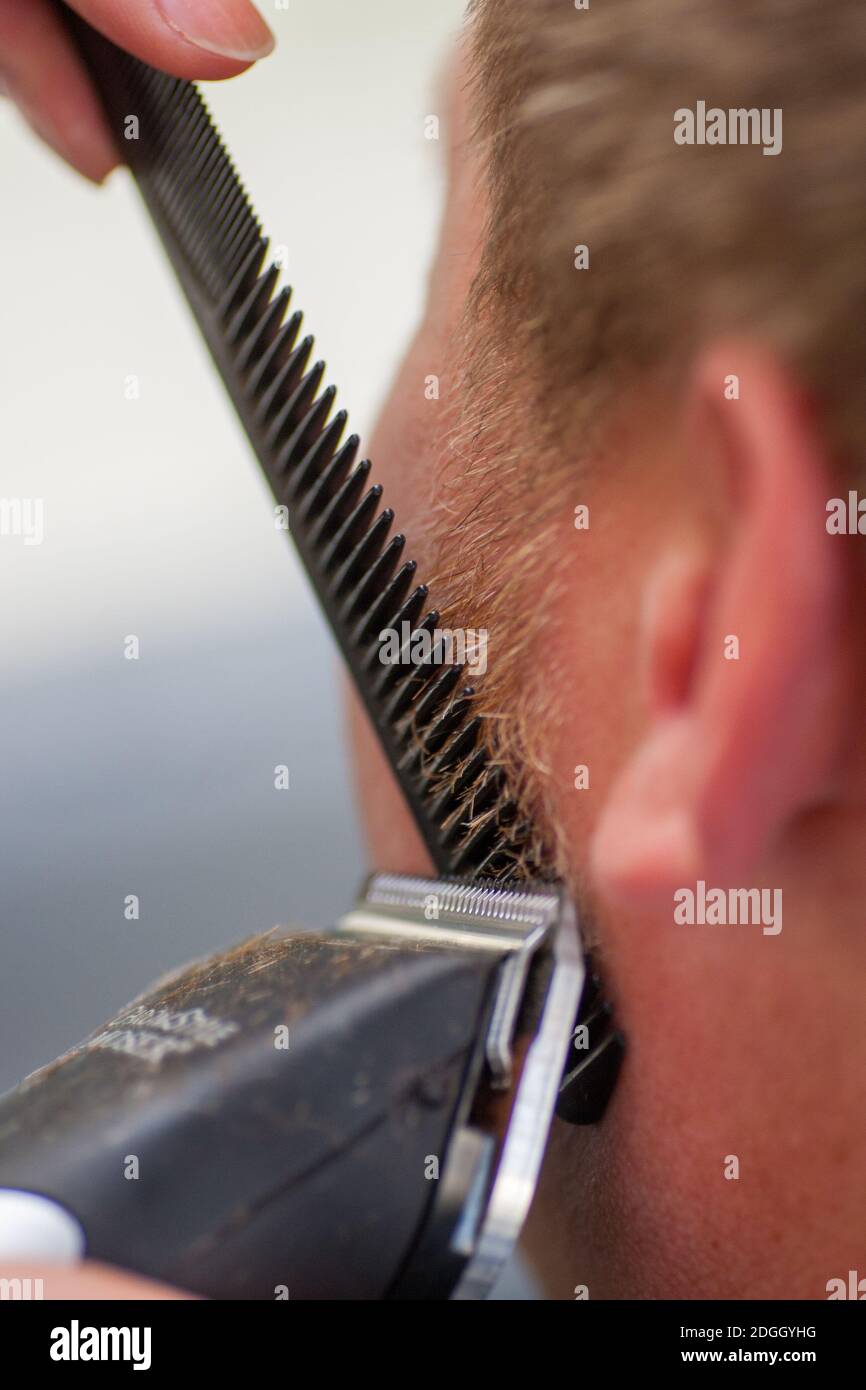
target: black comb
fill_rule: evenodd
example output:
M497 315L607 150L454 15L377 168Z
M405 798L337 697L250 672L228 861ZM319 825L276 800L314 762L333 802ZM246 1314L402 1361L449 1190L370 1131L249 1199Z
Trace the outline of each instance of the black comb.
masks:
M202 333L278 504L289 508L289 530L439 875L512 879L550 876L530 824L519 814L502 769L491 760L462 667L430 661L382 665L377 634L384 629L434 632L439 614L427 610L428 587L420 582L378 484L369 485L370 461L358 461L359 437L345 438L346 412L333 413L335 389L323 386L325 363L314 359L312 336L301 334L301 313L289 313L291 289L278 287L278 266L266 263L268 243L196 86L154 69L121 50L60 3L59 8L101 98L114 138L123 152ZM588 1107L574 1099L568 1118L579 1124L582 1109L597 1119L610 1093L606 1066L595 1067L593 1051L583 1062L580 1093L589 1095ZM128 116L138 120L137 139L123 139Z
M611 1004L604 998L602 981L594 966L591 956L585 956L586 971L574 1036L574 1048L569 1050L559 1090L555 1112L559 1118L574 1124L592 1124L601 1119L618 1077L624 1054L624 1037L614 1026Z
M301 313L289 313L291 290L278 287L278 266L266 263L268 243L195 85L159 72L122 51L66 10L66 19L104 103L113 134L127 160L212 355L278 504L288 507L289 530L436 867L441 874L507 877L539 871L528 859L529 828L520 822L500 768L491 764L460 666L410 660L385 666L378 658L381 629L434 631L439 614L427 610L428 591L405 552L405 536L394 533L394 513L383 505L381 486L369 480L370 461L358 460L359 436L345 438L346 412L332 413L336 389L323 386L325 364L314 357L312 336L301 334ZM123 140L124 122L130 114L138 118L138 139Z

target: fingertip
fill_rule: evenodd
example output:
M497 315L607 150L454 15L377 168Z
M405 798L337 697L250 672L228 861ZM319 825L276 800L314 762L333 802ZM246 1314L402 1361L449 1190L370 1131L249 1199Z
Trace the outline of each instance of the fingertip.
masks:
M269 55L275 47L274 35L255 6L248 0L233 0L229 3L215 3L211 0L155 0L156 6L168 28L186 42L208 53L245 63L252 63Z
M190 80L219 80L237 75L273 51L275 43L274 35L251 0L154 0L146 7L120 7L112 0L69 0L73 8L89 23L117 45L142 60L174 76Z

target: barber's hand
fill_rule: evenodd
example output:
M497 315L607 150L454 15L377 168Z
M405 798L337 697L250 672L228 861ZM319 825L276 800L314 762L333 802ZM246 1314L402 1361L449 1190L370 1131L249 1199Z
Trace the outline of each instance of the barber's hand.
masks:
M120 161L83 68L66 37L54 0L0 0L0 89L14 101L36 133L73 166L95 182L101 182ZM250 0L70 0L70 5L95 28L134 55L180 78L213 79L234 76L273 49L274 37Z

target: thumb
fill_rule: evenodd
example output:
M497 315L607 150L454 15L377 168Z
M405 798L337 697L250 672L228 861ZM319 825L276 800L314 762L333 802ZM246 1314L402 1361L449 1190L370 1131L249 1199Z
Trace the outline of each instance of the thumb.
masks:
M126 0L68 0L70 7L116 44L156 67L185 78L210 78L228 76L270 53L275 45L273 35L251 0L136 0L135 4Z

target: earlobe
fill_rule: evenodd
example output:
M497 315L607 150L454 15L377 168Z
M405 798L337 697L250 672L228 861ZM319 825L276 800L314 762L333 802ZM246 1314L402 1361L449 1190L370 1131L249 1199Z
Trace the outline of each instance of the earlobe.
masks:
M687 713L662 715L658 717L618 778L606 802L592 845L592 869L598 886L609 897L644 907L669 899L674 887L695 881L705 860L694 809L696 797L690 782L696 733Z
M825 529L826 501L832 490L830 461L794 384L775 360L745 345L716 345L700 359L685 406L687 468L697 488L723 489L727 497L725 532L707 549L697 518L690 541L688 524L647 578L642 640L646 649L646 728L611 790L596 830L592 859L601 890L612 896L648 906L701 876L746 882L792 818L823 798L838 741L845 644L841 619L842 555ZM740 384L737 400L725 395L725 383L734 374Z

